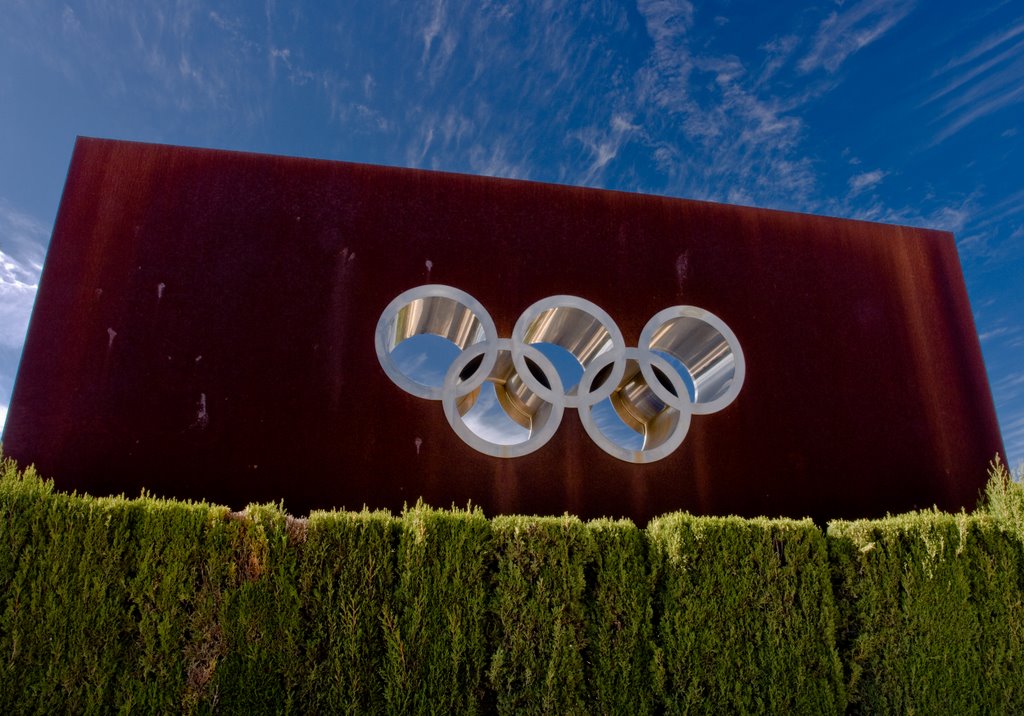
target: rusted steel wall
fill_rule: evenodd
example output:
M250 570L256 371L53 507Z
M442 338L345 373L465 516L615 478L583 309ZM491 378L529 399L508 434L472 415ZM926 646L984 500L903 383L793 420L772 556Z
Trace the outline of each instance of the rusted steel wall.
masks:
M935 504L946 510L973 506L1001 440L954 242L949 233L693 201L434 172L82 138L76 144L4 433L4 452L51 475L62 489L204 498L233 505L281 499L294 514L317 508L399 507L421 496L434 505L475 503L488 512L629 516L641 522L664 511L839 517L869 516ZM547 295L573 294L594 302L612 315L630 346L653 313L677 303L699 306L719 315L739 337L747 362L742 394L726 410L694 419L683 445L667 458L647 466L619 461L598 449L570 410L550 443L533 454L505 461L478 453L455 436L437 403L408 395L387 379L374 353L374 330L382 310L398 293L429 282L453 285L480 299L505 337L524 308Z

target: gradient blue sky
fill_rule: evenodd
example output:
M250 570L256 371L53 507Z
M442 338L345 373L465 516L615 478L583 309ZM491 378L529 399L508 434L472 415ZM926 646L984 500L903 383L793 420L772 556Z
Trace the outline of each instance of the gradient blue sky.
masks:
M946 229L955 233L1010 462L1024 461L1024 9L1019 1L917 2L910 0L853 0L808 3L662 0L557 2L428 1L309 3L0 0L0 421L5 415L36 286L73 144L77 134L448 170L671 195Z

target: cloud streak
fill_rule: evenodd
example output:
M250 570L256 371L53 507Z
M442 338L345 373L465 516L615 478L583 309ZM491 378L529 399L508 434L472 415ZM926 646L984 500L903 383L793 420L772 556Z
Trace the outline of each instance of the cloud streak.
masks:
M833 74L849 57L882 37L913 10L915 3L904 0L862 0L840 11L833 12L820 25L815 35L812 48L798 63L799 70L806 73L821 69Z
M940 125L932 140L931 147L940 144L979 120L1011 106L1024 102L1024 38L1024 22L1016 22L1009 28L989 36L974 45L971 49L949 61L933 73L933 78L940 78L957 72L923 102L922 107L938 105L938 114L932 121Z
M41 272L44 251L43 246L49 232L38 220L16 209L5 200L0 199L0 346L19 349L23 343Z
M581 183L589 184L597 178L605 168L618 154L621 147L632 133L639 131L641 127L631 123L629 116L622 114L614 114L611 119L610 126L605 132L600 132L593 128L589 128L576 132L574 136L586 147L593 157L593 161L583 176Z
M1005 421L1002 426L1002 436L1010 467L1020 471L1024 466L1024 413L1019 413L1018 415Z
M0 250L0 346L18 348L23 344L38 285L38 274L33 275L30 267Z
M9 398L18 356L22 348L37 290L44 256L44 244L48 238L49 230L42 222L12 206L7 200L0 198L0 431L5 423Z
M878 185L887 176L887 172L880 170L860 173L851 177L848 182L850 190L850 196L853 197Z
M990 36L980 42L967 52L951 60L936 72L937 75L976 60L985 54L1024 33L1024 23L1017 23L1008 29Z

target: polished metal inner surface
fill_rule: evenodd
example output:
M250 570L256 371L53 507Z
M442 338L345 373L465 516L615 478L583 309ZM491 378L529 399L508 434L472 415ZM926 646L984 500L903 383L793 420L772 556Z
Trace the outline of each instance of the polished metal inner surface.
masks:
M559 306L544 310L527 326L523 336L523 342L530 344L547 343L562 347L576 358L580 365L585 368L598 356L613 347L615 338L599 319L582 309L568 306Z
M576 386L583 374L584 369L574 355L561 346L545 342L538 342L531 345L542 353L551 361L559 375L563 385L570 389Z
M390 352L403 341L413 336L424 334L431 334L449 340L458 348L463 349L483 339L485 334L484 328L478 316L468 307L456 300L445 296L429 296L415 299L399 309L387 327L387 347Z
M477 364L464 366L465 378L473 378L461 387L465 393L481 385L496 358L496 330L492 319L483 306L472 296L454 287L438 284L430 284L411 289L394 298L383 311L377 323L374 342L378 359L386 374L402 389L415 396L433 400L441 400L447 371L456 358L473 346L484 346L484 350L477 353Z
M506 418L528 431L532 429L534 421L550 411L551 404L543 400L528 387L515 369L510 353L506 351L500 351L495 366L484 385L458 399L456 405L460 415L465 416L476 406L483 390L489 385ZM492 409L488 414L494 414Z
M525 310L516 322L511 336L513 361L526 382L535 392L548 401L563 401L564 407L577 409L585 405L594 405L607 397L621 378L624 367L622 352L625 348L621 332L610 315L597 305L580 297L568 295L558 295L537 301ZM541 347L553 361L563 380L564 389L556 394L548 387L536 379L523 360L525 347ZM598 359L612 356L607 380L593 384L593 390L581 392L580 369L584 371ZM558 354L564 353L564 361ZM566 364L578 364L578 368Z
M445 379L442 404L448 422L462 439L478 451L497 457L517 457L535 451L548 442L560 423L565 408L561 401L551 402L534 392L519 373L511 354L511 340L499 339L495 342L496 358L490 369L467 378L462 377L488 349L485 342L470 346L453 362ZM553 365L542 353L531 346L525 346L524 361L533 379L559 393L562 389L561 382Z
M448 339L428 333L412 335L398 343L390 352L390 358L399 371L411 380L425 386L442 387L448 368L461 352L461 349Z
M382 369L400 388L416 396L441 401L446 419L462 440L480 452L498 457L517 457L533 452L551 439L566 409L577 409L582 425L601 450L627 462L648 463L665 458L681 444L693 415L715 413L731 403L742 388L746 363L733 330L714 314L693 306L672 306L656 313L640 331L640 346L625 347L621 331L604 309L578 296L555 295L533 303L518 317L510 338L498 338L493 320L480 302L460 289L435 283L408 290L391 301L379 318L374 342Z
M665 358L634 348L624 350L625 367L622 379L617 382L608 398L594 405L581 407L579 414L584 427L600 448L616 458L632 463L649 463L665 458L678 447L689 428L691 413L689 400L679 400L680 408L668 404L659 393L667 392L671 397L686 396L686 384ZM595 382L601 379L611 361L611 356L604 356L597 359L581 380L581 390L588 391ZM641 359L649 361L650 367L659 382L656 387L648 383Z
M643 449L650 449L661 444L674 428L679 416L679 411L669 408L655 393L647 383L636 361L630 360L627 364L624 379L609 398L616 413L623 423L639 434L643 436Z
M696 398L696 392L692 377L684 364L674 356L663 351L652 351L658 356L664 359L681 379L686 389L686 396L692 403ZM665 387L666 382L662 376L659 382Z
M460 413L460 419L467 429L480 439L497 446L514 446L523 444L529 440L532 429L532 420L523 420L517 415L509 413L501 401L501 388L490 381L486 381L456 406Z
M713 326L703 320L693 317L680 317L668 321L654 332L648 346L651 350L668 354L678 360L686 369L692 381L695 402L707 403L718 399L725 395L731 386L736 370L734 351L727 338Z

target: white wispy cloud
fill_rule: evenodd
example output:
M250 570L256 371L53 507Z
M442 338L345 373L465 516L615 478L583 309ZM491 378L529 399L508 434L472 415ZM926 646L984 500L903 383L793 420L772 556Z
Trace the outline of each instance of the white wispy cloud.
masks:
M1020 334L1022 330L1020 326L1011 326L1004 325L994 327L979 334L979 340L984 343L989 342L997 338L1002 338L1014 336Z
M470 167L474 172L487 176L517 179L529 179L531 168L528 162L514 156L513 151L506 140L500 138L487 147L477 143L471 146L468 157Z
M48 229L36 219L18 210L5 200L0 198L0 347L19 349L23 343L36 293L44 255L43 245L48 236Z
M1007 66L977 82L972 83L961 93L947 103L940 116L945 117L969 106L974 106L979 102L993 95L1004 94L1008 90L1014 90L1019 81L1024 75L1024 41L1017 46L1011 48L1012 52L1004 53L1007 59L1012 57L1014 61Z
M372 70L376 83L375 96L402 97L395 145L401 162L413 166L519 177L534 176L538 164L557 167L545 179L579 183L594 160L581 137L601 144L604 133L616 131L611 122L616 114L627 114L616 104L624 99L608 88L627 84L628 78L612 48L613 38L594 35L586 29L588 21L619 33L629 30L628 13L616 5L588 2L549 2L529 14L505 4L448 1L423 3L410 10L396 30L401 35L401 69ZM608 97L608 103L597 108L592 105L594 95Z
M777 75L792 58L800 40L792 33L761 44L761 62L749 66L738 56L707 51L707 38L693 38L699 24L694 7L686 2L639 2L638 6L653 46L646 64L637 74L634 106L642 108L633 121L643 129L637 137L649 137L651 157L668 177L670 192L698 198L749 204L758 203L784 208L807 209L817 183L812 159L799 150L805 127L799 112L828 86L824 84L809 84L797 91L772 85ZM683 133L677 142L671 142L673 124Z
M1001 431L1010 466L1019 470L1024 464L1024 412L1019 412L1001 421Z
M81 25L73 9L65 4L61 17L62 23L62 32L66 35L72 35L81 32Z
M216 110L223 122L255 122L264 114L264 76L256 70L266 53L261 44L250 39L253 29L224 11L211 11L195 2L181 2L170 6L157 0L139 0L128 3L34 3L16 4L6 19L11 25L4 38L20 45L27 54L61 73L71 86L86 87L104 94L107 100L130 102L134 108L191 113L200 110ZM59 43L51 40L55 28L60 34Z
M434 114L426 116L416 124L416 135L413 141L407 148L405 159L407 166L422 167L425 159L432 148L439 120Z
M800 43L800 37L795 34L774 38L762 45L760 49L766 54L762 63L758 80L759 85L769 82L790 60Z
M1021 397L1024 397L1024 371L1013 371L999 378L992 383L992 390L998 404L1006 403L1007 404Z
M292 85L301 86L308 84L316 79L316 74L300 65L292 60L292 51L288 48L284 48L270 47L269 52L272 62L272 66L276 67L278 61L288 70L288 80Z
M1008 28L990 35L973 45L970 49L945 63L932 74L933 79L948 78L923 101L922 106L938 104L938 113L933 121L939 126L930 145L935 146L961 131L980 119L1004 109L1024 102L1024 31L1024 22L1017 21ZM1004 137L1008 131L1012 137L1014 128L1003 132Z
M1024 22L1014 23L1010 28L989 36L978 43L967 52L952 59L943 66L937 70L935 74L940 74L978 59L985 54L1024 33Z
M458 42L458 33L449 23L447 15L447 4L445 0L433 0L428 10L428 17L421 30L421 36L423 47L420 63L423 72L430 83L434 84L438 82L443 75L449 64Z
M988 206L983 214L980 218L980 225L985 226L1002 223L1005 220L1024 212L1024 188L1016 190Z
M826 202L822 204L829 213L861 220L943 230L958 234L973 220L977 198L976 194L964 198L957 204L935 206L929 210L923 210L920 205L893 206L882 199L876 198L868 203L857 202L855 196L849 196L842 201ZM962 246L967 237L962 237L958 245Z
M882 170L878 169L873 171L865 172L857 174L851 177L848 182L851 197L855 196L879 184L886 177L888 173Z
M29 267L0 250L0 346L16 348L23 344L38 285L38 274L32 275Z
M594 128L588 128L576 132L572 135L581 142L593 156L593 161L583 177L582 183L587 184L593 181L602 171L618 154L619 150L630 134L639 131L641 127L631 122L631 118L622 114L616 114L611 117L610 126L604 131L599 131Z
M829 15L820 25L816 33L810 51L798 62L798 68L805 73L824 68L827 72L834 73L847 58L880 38L909 14L914 7L914 2L903 0L862 0L849 6L845 6Z
M962 256L972 259L980 259L990 265L1005 265L1024 255L1024 245L1015 239L1020 238L1017 232L1010 230L1019 216L1024 215L1024 188L1006 195L995 201L984 201L984 190L978 189L973 195L969 224L965 224L966 232L958 236L958 246Z
M975 65L947 82L943 87L931 95L924 103L926 105L948 95L982 74L1008 60L1020 55L1024 47L1024 41L1021 41L992 57Z
M938 144L976 121L997 111L1024 101L1024 55L1021 55L1017 60L1004 69L974 84L946 107L941 116L952 118L947 125L936 134L932 144Z
M638 98L640 102L652 101L657 105L668 110L685 111L687 107L689 77L693 67L692 58L687 41L688 32L694 21L694 6L686 0L639 0L636 7L644 19L647 33L654 45L648 65L638 74Z

